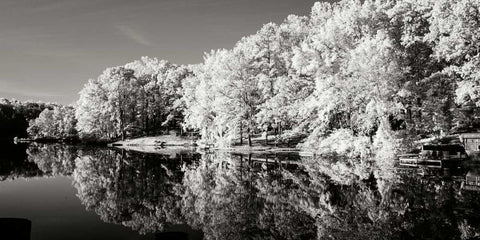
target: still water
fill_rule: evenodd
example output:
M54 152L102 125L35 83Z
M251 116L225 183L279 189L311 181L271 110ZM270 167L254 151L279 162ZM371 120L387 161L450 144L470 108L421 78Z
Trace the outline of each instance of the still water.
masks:
M480 176L474 166L451 166L447 168L403 168L387 164L378 164L334 157L323 159L287 154L250 154L242 155L223 152L197 152L184 149L157 149L156 153L150 153L117 149L56 145L4 145L0 150L0 218L20 218L30 220L30 239L246 239L471 239L480 235L480 188L464 182L467 174L471 177ZM10 228L9 232L0 226L2 239L8 234L16 237L15 228Z

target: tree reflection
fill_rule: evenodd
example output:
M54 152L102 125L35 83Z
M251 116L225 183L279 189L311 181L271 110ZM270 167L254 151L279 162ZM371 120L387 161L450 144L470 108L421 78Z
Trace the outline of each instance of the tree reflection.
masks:
M165 156L160 160L155 156L124 151L107 150L86 152L75 161L76 168L73 174L75 186L78 190L78 196L87 209L95 211L104 221L121 224L143 233L150 232L162 231L166 224L172 224L181 223L180 200L176 190L182 178L181 166L185 164L173 159L169 159Z
M28 159L33 162L47 175L71 175L80 199L87 209L94 211L106 222L124 225L142 233L161 232L176 224L186 224L203 232L205 239L410 239L471 239L480 235L480 211L479 192L462 190L461 183L468 169L449 169L429 170L425 176L418 175L415 169L402 170L395 167L360 161L337 161L333 158L303 158L278 155L237 155L225 152L213 152L200 155L190 152L164 155L142 153L122 150L77 148L57 145L32 145L28 150Z
M288 195L280 171L272 171L268 172L252 168L248 163L248 157L240 156L232 156L231 154L218 152L213 154L205 155L198 164L187 169L183 180L182 211L188 223L194 227L202 229L207 239L311 239L315 234L314 220L288 201Z
M8 142L4 142L0 141L0 182L8 179L12 180L17 178L26 177L33 177L42 175L42 171L40 171L35 163L28 161L26 151L27 146L23 144L18 145Z
M29 145L27 149L28 159L30 162L34 162L43 173L45 175L51 175L55 176L57 175L68 176L72 174L74 170L75 166L75 160L77 157L79 149L75 146L70 145L50 144L34 144Z

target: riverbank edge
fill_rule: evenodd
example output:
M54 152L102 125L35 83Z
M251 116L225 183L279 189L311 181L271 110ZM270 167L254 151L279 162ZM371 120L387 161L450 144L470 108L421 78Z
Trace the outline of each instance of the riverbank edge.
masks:
M233 153L243 154L256 153L269 153L273 154L278 153L298 153L303 156L312 156L314 155L313 151L306 151L303 149L296 147L279 147L268 144L259 144L260 140L255 146L249 146L245 144L241 145L234 145L222 147L200 144L196 140L189 138L180 136L168 135L161 135L157 136L143 137L118 141L108 144L108 146L127 149L130 147L141 149L141 146L148 147L157 147L160 153L162 148L179 147L195 148L204 151L208 150L217 151L227 151ZM150 148L148 152L152 151Z

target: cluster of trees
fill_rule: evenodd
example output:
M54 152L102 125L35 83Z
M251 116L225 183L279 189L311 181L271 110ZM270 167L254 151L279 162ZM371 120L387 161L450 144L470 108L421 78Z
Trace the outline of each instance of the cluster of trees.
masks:
M341 1L337 3L316 3L308 17L290 16L281 24L266 23L256 34L243 38L230 50L219 50L206 54L204 63L193 69L193 75L184 82L185 122L188 127L201 129L202 137L208 140L227 139L230 143L245 134L249 139L254 133L267 132L276 129L290 136L303 135L307 137L303 146L321 152L333 150L323 142L351 141L361 149L349 149L352 157L374 156L385 159L385 152L391 152L398 147L400 135L396 130L401 130L411 136L442 134L478 126L477 117L480 104L479 86L480 52L480 2L471 0L414 1L408 0L392 1Z
M75 110L72 106L54 106L53 109L47 108L42 111L36 119L30 121L29 126L27 130L28 134L35 139L73 139L77 137Z
M294 46L298 46L306 36L308 24L308 18L304 17L290 16L284 23L279 26L273 23L267 24L256 34L245 38L238 42L232 50L219 50L206 54L204 63L194 69L192 77L184 81L184 98L186 106L185 121L187 126L201 130L202 137L206 140L217 141L221 139L230 142L238 139L242 141L245 135L250 145L253 133L275 129L291 129L298 124L294 121L299 109L303 108L304 99L312 93L315 83L311 77L294 72L292 68L294 51Z
M11 100L0 98L0 140L6 140L10 141L15 137L27 137L27 129L29 125L29 121L37 118L42 111L47 108L52 108L56 105L50 103L30 102L23 102L16 100Z
M101 141L136 136L158 134L173 129L180 129L183 118L184 104L182 100L182 81L191 74L190 67L172 64L164 60L159 60L155 58L142 57L141 59L121 66L108 68L96 79L90 79L81 91L78 101L72 106L53 105L35 116L39 117L29 123L28 132L32 138L41 139L65 139L80 138L86 140Z
M135 135L159 133L158 131L178 127L182 120L183 105L181 101L181 81L191 74L188 67L175 65L163 60L153 58L143 57L142 59L122 66L108 68L96 79L91 79L80 92L80 98L77 102L76 107L77 130L82 138L91 138L99 140L106 140Z

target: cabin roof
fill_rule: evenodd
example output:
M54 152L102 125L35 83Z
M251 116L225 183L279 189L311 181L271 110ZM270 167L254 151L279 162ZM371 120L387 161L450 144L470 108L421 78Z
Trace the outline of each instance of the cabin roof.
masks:
M480 169L471 169L471 171L470 169L466 175L467 176L480 176Z
M460 133L460 138L471 138L480 139L480 133L462 133L461 135Z
M443 151L448 151L463 152L465 151L463 146L456 144L441 144L439 145L423 145L423 150Z

